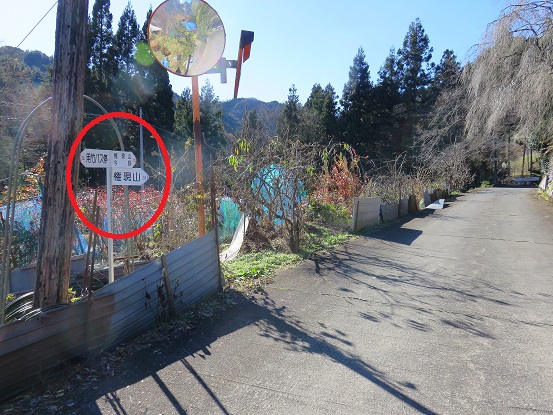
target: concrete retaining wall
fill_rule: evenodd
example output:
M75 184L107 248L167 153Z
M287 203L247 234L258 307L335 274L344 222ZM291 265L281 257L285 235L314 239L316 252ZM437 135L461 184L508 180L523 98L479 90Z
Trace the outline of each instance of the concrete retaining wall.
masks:
M380 221L380 209L381 199L378 197L358 197L354 198L353 219L353 223L352 228L354 232L356 232L366 227L377 225Z

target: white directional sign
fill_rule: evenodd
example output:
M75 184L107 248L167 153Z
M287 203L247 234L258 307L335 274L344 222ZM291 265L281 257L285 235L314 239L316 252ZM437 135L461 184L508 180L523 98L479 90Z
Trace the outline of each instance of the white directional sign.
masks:
M132 152L124 151L118 151L95 149L84 149L80 155L80 160L83 165L88 168L104 168L113 167L132 168L136 163L136 157Z
M106 168L106 174L107 200L108 232L112 233L112 185L142 185L149 179L149 175L140 168L133 168L136 162L136 157L132 152L95 149L84 149L80 155L80 160L83 165L88 168ZM114 281L113 250L113 239L108 237L108 277L110 283Z
M112 185L142 185L149 179L149 175L145 171L140 168L117 168L115 166L112 170Z
M83 165L88 168L103 168L112 167L111 163L112 161L112 151L110 150L90 149L86 149L81 152L80 156L80 160Z
M117 151L112 151L112 167L131 168L136 164L136 159L135 155L131 152Z

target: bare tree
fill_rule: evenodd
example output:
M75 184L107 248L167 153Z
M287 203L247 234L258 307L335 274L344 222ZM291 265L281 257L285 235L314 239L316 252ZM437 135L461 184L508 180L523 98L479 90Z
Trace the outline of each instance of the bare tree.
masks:
M304 144L294 139L278 137L269 138L262 128L250 125L245 116L241 134L235 145L231 156L220 163L219 177L223 177L223 184L226 188L225 193L239 203L242 211L250 215L255 225L261 225L278 235L279 229L284 229L288 248L294 252L298 251L304 223L304 213L306 205L306 193L313 176L316 146Z
M416 162L417 177L423 182L445 181L450 188L456 190L464 188L472 182L474 178L470 168L478 164L479 160L487 158L491 148L492 140L479 140L478 143L467 140L467 135L465 131L468 108L467 91L465 85L457 80L441 92L431 112L425 129L420 132L416 144L418 156Z
M540 1L522 0L506 8L498 20L489 26L475 61L464 69L462 79L467 91L468 107L466 122L467 140L479 146L492 146L495 150L510 137L520 137L525 143L531 135L539 137L538 150L545 151L552 146L553 122L553 0Z

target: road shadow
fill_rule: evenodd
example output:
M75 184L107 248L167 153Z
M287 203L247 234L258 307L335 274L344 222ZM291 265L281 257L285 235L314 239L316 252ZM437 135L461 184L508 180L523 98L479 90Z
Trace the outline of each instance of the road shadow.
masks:
M422 235L422 231L418 230L394 227L385 232L376 232L365 236L369 239L377 239L409 246L419 237Z
M485 322L475 321L470 313L457 310L455 314L449 313L447 305L442 302L447 299L451 304L467 304L467 310L471 307L470 303L488 303L500 307L515 307L512 292L496 284L492 284L483 278L467 277L456 271L450 272L447 268L430 270L415 264L450 263L454 263L458 259L446 257L439 249L434 249L423 246L413 246L413 242L424 234L420 231L402 227L414 218L410 217L394 224L385 229L373 231L329 254L312 259L312 274L333 283L345 297L354 299L360 296L390 307L386 314L366 311L358 315L371 323L380 323L385 321L397 327L422 331L431 331L433 326L440 324L447 328L461 331L472 336L490 339L494 338ZM412 318L399 317L399 309L412 310ZM479 265L463 262L461 268L451 267L452 270ZM420 214L415 217L425 217L429 214ZM363 294L367 289L371 294ZM503 312L498 308L498 316ZM442 217L438 215L432 218Z
M156 394L162 393L171 404L171 411L181 415L187 413L187 408L198 406L196 402L178 400L171 388L176 387L167 385L159 375L160 369L179 363L178 370L188 372L198 383L193 387L204 390L218 409L218 413L227 414L231 413L223 397L217 393L194 367L194 360L212 358L211 344L228 334L236 332L248 325L256 326L257 335L272 340L288 350L296 353L320 355L347 368L401 401L406 405L423 414L435 414L433 410L408 395L418 387L408 380L394 380L366 359L346 351L333 343L345 346L351 345L345 333L335 330L331 330L321 323L318 330L303 324L301 319L289 314L286 307L279 306L268 296L258 296L251 298L239 296L234 307L219 318L202 327L201 332L190 332L176 338L169 344L162 342L152 344L129 357L123 363L113 365L115 375L107 379L98 379L90 385L72 389L64 396L64 401L72 403L71 407L62 404L56 413L61 414L81 414L98 415L103 414L95 401L103 400L109 404L114 413L122 415L131 415L137 413L138 408L120 397L118 391L133 387L149 377L157 384ZM255 338L249 337L239 341L244 341L243 351L255 346Z

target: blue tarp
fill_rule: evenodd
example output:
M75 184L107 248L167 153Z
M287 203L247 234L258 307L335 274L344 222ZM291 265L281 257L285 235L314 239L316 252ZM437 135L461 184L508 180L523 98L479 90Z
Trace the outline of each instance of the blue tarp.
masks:
M292 196L296 198L296 205L301 203L307 195L302 182L298 181L297 186L293 186L292 179L288 177L284 168L272 165L261 170L257 175L252 184L252 188L259 191L261 197L268 205L270 201L275 199L277 187L279 186L278 193L282 198L282 202L280 208L283 208L288 214L293 209ZM280 225L284 222L278 218L283 216L283 212L279 209L275 213L277 217L274 221L275 225ZM269 210L267 206L264 206L265 213L268 214ZM298 193L294 196L294 187Z
M38 230L40 226L40 221L42 205L40 197L25 201L15 203L14 227L20 226L21 227L28 231L34 230ZM73 247L73 255L78 255L86 253L88 248L87 241L79 230L75 226L74 230ZM0 206L0 211L5 221L7 208L7 206Z

